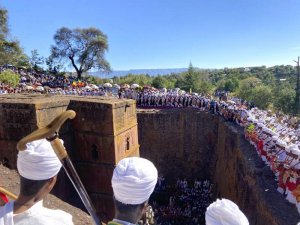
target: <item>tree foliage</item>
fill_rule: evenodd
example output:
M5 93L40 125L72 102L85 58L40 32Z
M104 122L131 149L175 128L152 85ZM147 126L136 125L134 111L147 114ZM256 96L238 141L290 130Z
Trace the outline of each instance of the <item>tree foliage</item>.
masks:
M69 61L76 71L79 79L80 79L83 72L86 72L93 68L96 68L102 70L110 70L110 66L108 62L104 59L105 53L108 49L108 45L107 36L98 29L94 28L81 29L79 28L75 29L71 29L63 27L58 30L54 36L54 40L55 44L51 46L51 56L53 60L62 61Z
M27 67L29 66L29 62L28 57L24 54L22 49L20 47L18 42L16 41L12 41L0 40L0 65L3 65L10 64L18 67L23 66Z
M12 87L16 87L19 83L20 82L20 78L19 74L12 72L14 71L8 70L6 70L0 73L0 82L8 84Z
M24 53L17 40L10 40L7 38L9 33L8 26L8 13L6 9L2 8L0 8L0 65L10 64L16 66L29 66L29 63L28 58Z
M47 66L47 72L52 73L50 74L58 75L63 67L63 65L59 63L55 62L55 61L52 57L51 55L45 59L45 63Z
M37 50L38 49L35 49L31 51L30 63L33 69L37 71L37 70L41 70L42 69L41 67L44 62L44 57L40 56Z
M99 85L104 83L104 80L98 77L92 76L87 76L86 79L88 82L96 85Z
M154 78L152 82L152 86L156 88L162 88L173 89L175 86L175 82L176 82L172 77L166 76L158 76L154 77Z
M250 99L258 108L263 109L267 109L272 103L273 99L273 95L270 87L263 85L259 86L257 86L253 88L253 92L252 90L251 96L249 96Z
M0 8L0 39L3 40L5 39L7 35L9 30L8 29L8 13L6 9L2 8Z
M294 108L295 100L296 93L294 88L288 83L281 84L281 83L277 86L279 87L274 88L273 93L274 91L274 107L278 110L283 112L284 113L292 113Z
M238 89L239 85L239 81L235 78L234 77L232 78L226 79L222 79L218 82L217 87L217 89L222 90L229 92L234 92Z
M237 95L242 98L247 100L250 101L252 100L254 88L262 84L260 79L259 79L255 77L251 77L244 79L240 81L239 86L239 90L237 91Z
M128 74L127 76L121 77L116 77L113 79L114 83L123 84L131 84L136 83L142 86L147 85L151 85L152 83L153 77L147 74L137 74L139 75Z

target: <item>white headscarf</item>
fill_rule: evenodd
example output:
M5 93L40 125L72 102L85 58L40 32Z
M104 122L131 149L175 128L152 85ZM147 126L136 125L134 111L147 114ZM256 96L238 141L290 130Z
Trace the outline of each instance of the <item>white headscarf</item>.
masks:
M59 171L61 167L61 163L55 153L51 146L50 142L45 139L34 141L30 143L26 144L27 149L23 151L19 151L17 162L17 167L20 175L25 178L32 180L45 180L54 177Z
M119 162L114 170L112 180L112 185L115 199L122 203L127 204L132 204L134 205L143 203L147 201L152 193L154 189L157 182L158 174L157 170L153 163L146 159L137 157L131 157L129 158L124 158Z
M240 210L238 206L233 202L227 199L217 199L216 201L211 204L210 205L207 209L205 215L206 225L249 225L248 219L246 217Z

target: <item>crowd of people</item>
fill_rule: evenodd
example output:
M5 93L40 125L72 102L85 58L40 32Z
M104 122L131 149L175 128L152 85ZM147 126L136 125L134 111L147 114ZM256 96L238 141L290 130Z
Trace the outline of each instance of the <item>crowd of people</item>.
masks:
M189 183L186 179L178 179L176 183L172 184L167 182L167 180L162 176L158 176L158 182L151 200L151 204L153 208L154 214L155 219L157 224L164 225L194 224L205 224L205 213L206 209L212 202L212 192L213 184L208 180L198 181L197 179Z
M22 68L12 67L14 66L0 66L0 73L6 70L10 70L20 75L20 83L15 88L6 83L0 83L0 94L23 93L45 93L55 95L69 95L100 96L104 96L108 94L107 88L103 86L99 86L89 83L86 79L78 80L76 76L56 76L42 72L38 72L34 70ZM113 87L109 89L110 92L115 90Z
M274 172L275 178L278 183L278 191L286 196L288 201L296 205L300 214L300 132L299 121L297 117L290 116L279 113L273 113L269 110L261 110L257 108L252 104L237 98L225 101L208 96L200 95L196 93L186 93L179 90L175 90L165 91L167 90L155 91L151 90L146 92L136 93L132 91L127 92L125 97L136 99L138 107L179 108L187 107L196 108L203 111L209 111L214 114L221 116L226 120L237 124L245 129L245 138L254 146L258 154L270 169Z
M101 86L97 86L84 81L79 81L74 77L58 77L21 68L6 67L0 67L0 72L9 69L21 75L19 87L13 88L4 83L0 84L0 94L13 93L33 92L53 94L72 95L92 95L101 96L111 95L121 98L128 98L136 100L137 107L152 108L194 108L203 111L208 111L214 114L222 117L226 120L237 124L245 129L245 138L254 146L258 154L270 169L274 172L275 178L278 183L278 191L286 196L287 200L295 204L300 213L300 130L298 118L282 114L256 108L253 104L238 98L233 98L229 99L228 93L221 91L216 91L215 96L211 96L198 93L188 93L178 88L170 90L164 89L157 89L149 87L139 88L127 86L122 88L118 85ZM185 210L189 207L193 208L193 204L187 204L184 211L168 211L176 215L185 216L187 212ZM195 193L203 194L199 189ZM167 210L158 210L158 212L164 212ZM185 193L187 196L192 193ZM182 201L179 205L183 205Z
M278 186L277 190L281 193L285 195L288 201L296 205L300 214L300 151L299 147L300 143L299 137L300 131L296 119L290 120L285 116L277 117L271 114L265 113L259 110L255 109L250 112L247 118L247 121L245 125L245 136L255 148L258 154L265 163L274 173Z

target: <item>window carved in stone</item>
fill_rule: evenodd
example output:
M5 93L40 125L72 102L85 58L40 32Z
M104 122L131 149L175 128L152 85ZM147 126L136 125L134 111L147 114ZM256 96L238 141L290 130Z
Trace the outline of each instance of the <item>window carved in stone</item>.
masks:
M99 153L97 149L97 147L94 143L91 147L91 155L93 160L98 160L99 158Z

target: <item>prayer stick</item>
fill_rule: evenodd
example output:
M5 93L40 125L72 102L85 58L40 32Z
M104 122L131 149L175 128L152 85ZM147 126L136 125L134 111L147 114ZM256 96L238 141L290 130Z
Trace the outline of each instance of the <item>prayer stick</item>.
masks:
M6 195L10 198L14 200L18 199L16 198L18 197L14 194L5 189L6 188L0 187L0 192Z

